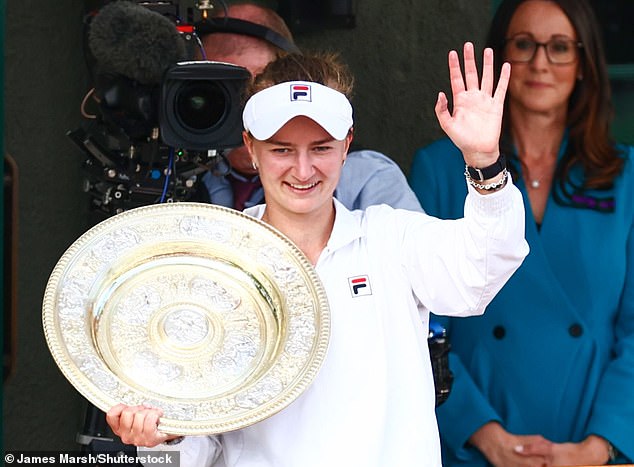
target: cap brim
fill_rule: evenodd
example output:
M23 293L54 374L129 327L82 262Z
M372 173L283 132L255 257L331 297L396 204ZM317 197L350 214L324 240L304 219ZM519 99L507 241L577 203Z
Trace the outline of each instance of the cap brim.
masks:
M276 85L254 94L246 104L243 115L244 128L254 137L259 140L266 140L270 138L292 119L299 116L304 116L316 122L336 140L344 140L353 124L352 113L352 108L348 100L342 93L317 83L295 82L289 82ZM310 100L294 100L289 97L289 89L296 85L310 86Z
M282 128L287 123L294 118L300 116L304 116L316 122L336 140L344 140L349 131L352 123L333 114L332 111L314 106L294 103L295 104L277 108L275 113L267 115L263 115L257 125L252 125L250 132L257 140L266 140L270 138Z

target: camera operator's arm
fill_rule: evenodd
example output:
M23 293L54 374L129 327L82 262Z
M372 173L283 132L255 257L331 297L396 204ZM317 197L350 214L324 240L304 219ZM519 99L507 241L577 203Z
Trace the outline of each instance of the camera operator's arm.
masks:
M143 406L129 406L120 403L110 409L106 415L106 419L112 430L124 443L137 446L140 455L144 450L157 451L180 451L180 466L185 467L211 467L221 452L221 447L217 437L201 436L182 437L161 432L158 428L159 418L163 415L160 409Z

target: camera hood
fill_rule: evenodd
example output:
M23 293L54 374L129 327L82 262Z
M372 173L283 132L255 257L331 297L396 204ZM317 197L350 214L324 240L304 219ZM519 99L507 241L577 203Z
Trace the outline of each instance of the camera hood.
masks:
M227 63L207 61L189 61L178 63L167 69L162 82L160 95L159 118L161 138L166 145L182 149L195 150L225 149L242 145L242 95L245 85L250 78L250 72L245 68Z

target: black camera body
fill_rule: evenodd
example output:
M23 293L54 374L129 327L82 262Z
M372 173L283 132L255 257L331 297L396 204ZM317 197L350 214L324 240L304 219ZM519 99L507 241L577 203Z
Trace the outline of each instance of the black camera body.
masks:
M83 165L87 175L83 190L90 195L92 209L111 215L139 206L169 201L206 201L205 194L200 191L200 178L207 171L226 164L221 151L241 145L242 119L242 90L250 75L245 68L217 62L188 62L177 64L167 70L161 85L143 85L123 77L112 77L106 86L101 79L99 115L90 123L67 134L88 156Z
M439 322L431 320L429 327L428 344L435 386L436 407L445 402L449 396L453 382L453 374L450 369L449 364L448 355L451 348L448 336L446 330Z
M82 112L87 119L81 127L66 134L86 154L84 190L90 197L90 208L107 217L135 207L169 201L208 201L208 196L200 181L206 171L227 171L223 151L242 144L242 91L250 76L248 69L230 64L207 61L192 61L196 41L196 26L181 23L178 14L178 2L140 2L119 1L106 4L87 20L85 49L94 87L82 104Z

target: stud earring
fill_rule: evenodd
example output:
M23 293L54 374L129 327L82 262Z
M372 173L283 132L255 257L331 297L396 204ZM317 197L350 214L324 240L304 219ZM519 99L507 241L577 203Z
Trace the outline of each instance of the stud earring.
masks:
M255 161L252 161L252 166L255 171L259 170L258 169L257 165L256 165Z

